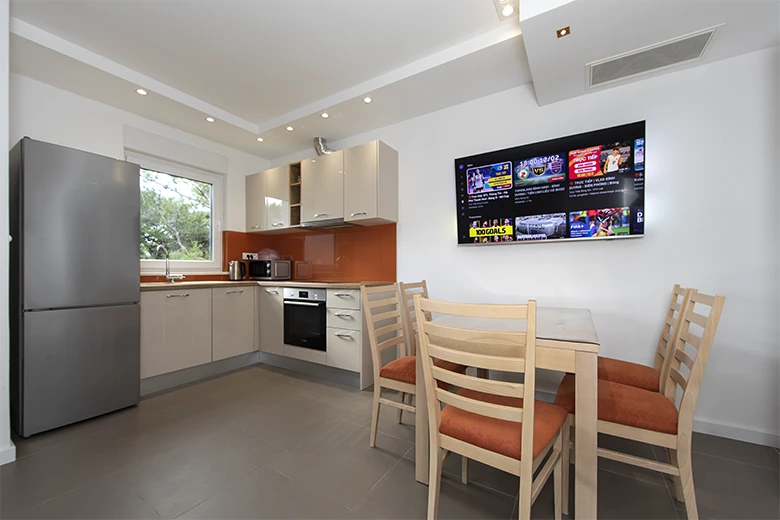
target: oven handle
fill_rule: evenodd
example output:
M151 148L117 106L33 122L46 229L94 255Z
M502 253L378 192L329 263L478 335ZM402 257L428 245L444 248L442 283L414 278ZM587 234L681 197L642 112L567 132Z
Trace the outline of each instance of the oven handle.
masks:
M316 303L304 302L293 301L285 300L283 303L286 305L308 306L313 307L317 307L321 305L324 305L325 302Z

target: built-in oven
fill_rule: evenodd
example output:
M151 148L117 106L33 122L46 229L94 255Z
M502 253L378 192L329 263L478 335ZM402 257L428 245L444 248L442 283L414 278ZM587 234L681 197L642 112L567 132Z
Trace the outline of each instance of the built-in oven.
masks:
M284 306L284 343L290 345L326 352L326 289L314 289L284 288L283 298Z

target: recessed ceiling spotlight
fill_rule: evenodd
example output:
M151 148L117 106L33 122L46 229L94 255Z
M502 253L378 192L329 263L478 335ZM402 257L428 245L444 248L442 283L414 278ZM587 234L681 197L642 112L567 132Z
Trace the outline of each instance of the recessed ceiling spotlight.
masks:
M321 115L321 117L327 119L329 116L330 115L326 112L323 112Z
M558 38L561 38L570 34L571 32L570 28L571 27L567 26L565 27L557 30L556 33Z
M507 5L502 9L501 13L504 17L508 17L512 15L514 12L514 7L511 5Z
M372 99L369 97L365 97L363 100L364 103L368 104L372 102Z
M139 88L135 91L140 95L145 96L147 95L147 91L141 88Z
M262 142L265 140L261 137L257 137L256 139L258 142Z
M206 121L210 123L214 123L215 121L216 120L212 117L205 117Z
M287 129L285 130L289 131L293 131L295 129L291 126L289 126L285 128Z

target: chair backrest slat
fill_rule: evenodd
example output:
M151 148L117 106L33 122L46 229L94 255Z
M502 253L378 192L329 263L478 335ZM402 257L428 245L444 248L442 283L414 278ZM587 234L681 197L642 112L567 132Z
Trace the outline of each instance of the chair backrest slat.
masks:
M400 291L406 328L406 334L409 339L410 355L415 355L418 349L418 340L416 328L416 317L414 305L414 296L417 295L427 299L429 297L428 292L427 283L426 279L421 281L408 283L399 282L399 291Z
M687 388L687 381L680 371L676 367L671 367L669 374L670 379L676 383L685 391Z
M667 310L665 314L662 328L657 345L654 361L654 367L660 374L665 370L666 366L665 361L667 358L666 353L669 349L669 345L680 323L681 311L688 293L688 290L676 284L673 288Z
M687 366L689 370L692 370L694 365L694 359L685 352L681 350L675 350L674 354L676 359Z
M706 326L707 321L707 317L692 311L689 313L687 313L685 319L703 328Z
M495 404L473 399L442 389L436 388L436 399L442 403L474 413L481 415L513 422L522 422L523 418L523 408Z
M501 370L509 372L524 372L525 368L525 361L521 358L513 359L502 356L496 356L469 352L441 346L433 343L429 343L429 352L432 357L442 360L451 362L456 364L492 370Z
M406 337L404 331L402 308L397 285L393 283L377 286L361 286L361 294L364 316L371 350L375 384L379 385L379 373L382 367L382 359L381 352L395 346L400 346L400 356L406 355L407 351Z
M693 334L687 330L681 330L680 339L693 346L698 349L701 342L701 338Z
M433 374L436 379L461 388L507 397L522 398L524 394L524 385L521 383L509 383L476 377L440 368L434 365L432 369Z
M377 344L377 352L381 352L388 348L398 345L404 344L404 338L401 336L396 336L383 341Z

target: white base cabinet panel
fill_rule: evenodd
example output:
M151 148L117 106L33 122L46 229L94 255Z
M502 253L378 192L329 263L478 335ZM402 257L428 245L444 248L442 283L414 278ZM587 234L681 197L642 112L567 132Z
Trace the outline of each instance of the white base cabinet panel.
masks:
M327 365L335 368L339 368L356 372L361 371L361 353L362 347L361 332L356 330L333 328L327 328Z
M224 359L255 351L254 335L255 331L255 287L236 287L234 288L212 288L213 316L213 324L212 361Z
M257 338L259 350L270 353L280 355L284 355L284 343L283 339L284 323L283 287L269 287L261 286L257 288L257 315L256 319L258 330Z

